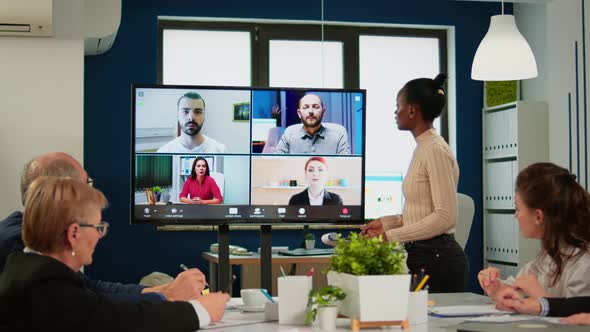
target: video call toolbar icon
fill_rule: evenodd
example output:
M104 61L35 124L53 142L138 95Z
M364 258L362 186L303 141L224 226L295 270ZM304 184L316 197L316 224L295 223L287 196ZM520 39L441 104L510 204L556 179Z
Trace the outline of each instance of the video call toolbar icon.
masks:
M305 208L300 208L298 211L300 215L306 214L304 213L306 212Z
M149 214L150 213L150 209L148 208L144 208L144 214Z
M277 210L278 214L285 214L286 212L286 208L278 208Z
M233 208L229 208L228 213L231 214L238 214L238 208L232 207Z

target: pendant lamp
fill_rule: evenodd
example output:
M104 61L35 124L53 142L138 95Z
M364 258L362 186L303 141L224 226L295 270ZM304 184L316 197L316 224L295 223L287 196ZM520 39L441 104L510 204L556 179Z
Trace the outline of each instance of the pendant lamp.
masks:
M490 26L488 31L481 42L477 50L473 61L471 75L472 79L484 81L496 81L519 80L533 78L538 75L536 62L532 51L529 45L516 26L514 15L504 15L504 4L502 0L502 14L498 15L492 16Z

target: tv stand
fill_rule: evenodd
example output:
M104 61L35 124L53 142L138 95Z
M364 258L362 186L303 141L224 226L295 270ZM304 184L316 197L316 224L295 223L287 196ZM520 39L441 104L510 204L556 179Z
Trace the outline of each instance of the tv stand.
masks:
M229 255L229 225L218 225L218 268L216 288L218 290L226 291L232 296L232 274ZM260 225L260 260L261 272L260 277L261 283L261 287L270 291L272 290L272 225Z
M272 225L260 225L260 252L261 276L260 274L261 282L261 288L265 289L270 292L272 289Z
M230 271L231 267L229 257L229 225L218 225L218 256L219 262L218 266L217 283L217 290L225 291L232 296L232 271Z

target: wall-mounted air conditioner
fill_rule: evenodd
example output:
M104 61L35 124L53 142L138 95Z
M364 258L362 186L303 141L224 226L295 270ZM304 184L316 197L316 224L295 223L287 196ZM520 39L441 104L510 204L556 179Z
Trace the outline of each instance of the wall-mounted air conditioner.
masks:
M121 0L84 0L85 22L84 20L85 30L85 55L94 55L103 53L109 50L113 44L116 37L119 26L120 27L122 2Z
M42 36L47 37L53 35L53 0L0 0L0 36Z

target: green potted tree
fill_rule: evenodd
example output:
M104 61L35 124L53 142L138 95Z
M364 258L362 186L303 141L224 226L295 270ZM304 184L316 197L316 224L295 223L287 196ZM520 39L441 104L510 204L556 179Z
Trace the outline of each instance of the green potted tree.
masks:
M154 193L155 199L156 202L160 201L161 195L161 187L158 185L152 187L152 192Z
M328 285L317 290L310 290L307 308L307 313L305 321L306 326L313 323L318 316L319 322L321 330L334 330L336 326L336 321L338 310L337 303L346 298L346 295L340 287Z
M305 243L305 247L307 250L314 249L315 245L315 235L312 233L306 233L304 237Z
M339 313L362 322L389 321L402 321L407 319L408 302L410 283L410 275L404 273L405 264L404 260L406 253L402 246L395 242L387 242L381 237L374 237L362 236L356 233L351 233L348 239L338 238L328 271L328 284L340 287L348 295L339 307Z

